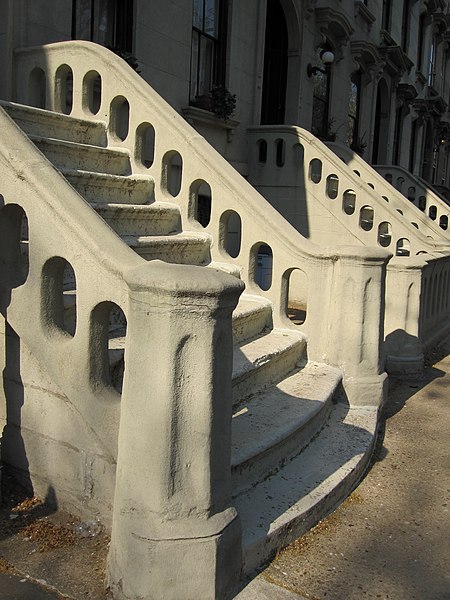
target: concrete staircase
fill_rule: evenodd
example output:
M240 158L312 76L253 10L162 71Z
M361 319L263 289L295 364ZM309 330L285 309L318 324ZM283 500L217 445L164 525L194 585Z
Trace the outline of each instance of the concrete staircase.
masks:
M374 442L377 424L377 407L350 407L343 401L342 372L333 366L308 360L308 343L305 335L298 330L273 327L273 304L263 295L243 293L233 316L234 347L231 402L233 406L231 464L234 500L243 528L243 571L250 573L282 546L304 532L334 507L354 486L366 468ZM104 122L77 118L63 114L10 102L2 102L1 106L54 166L126 244L145 260L159 260L171 263L202 266L206 269L222 269L239 276L239 267L211 262L212 235L196 230L185 229L179 205L156 196L153 176L132 173L129 150L107 146L107 130ZM112 384L121 392L126 359L125 324L119 315L111 330L109 348ZM69 277L65 284L65 309L67 320L73 323L76 292Z

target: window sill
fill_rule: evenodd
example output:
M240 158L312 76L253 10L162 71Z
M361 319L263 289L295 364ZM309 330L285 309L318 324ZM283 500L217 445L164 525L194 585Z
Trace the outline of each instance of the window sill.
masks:
M375 22L376 18L363 1L364 0L355 0L354 4L356 13L361 15L361 17L365 19L369 26L369 30L373 23Z
M235 129L237 128L240 123L239 121L231 119L220 119L211 112L203 109L192 106L185 108L180 111L187 122L192 125L200 125L223 129L227 132L227 141L230 142Z

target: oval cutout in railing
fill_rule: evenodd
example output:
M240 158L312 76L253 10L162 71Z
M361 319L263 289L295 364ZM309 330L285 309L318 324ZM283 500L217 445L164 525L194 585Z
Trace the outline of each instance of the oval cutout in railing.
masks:
M354 173L359 177L360 177L360 172L357 170L353 170Z
M295 167L303 167L304 161L304 148L302 144L298 143L297 143L293 145L292 150L293 162Z
M253 274L254 276L254 281L261 289L265 291L269 290L272 284L273 258L273 253L271 247L263 242L255 246L252 251L253 259L255 261Z
M96 388L102 385L105 387L114 388L118 393L122 393L123 380L125 369L125 348L127 328L127 320L122 308L110 301L104 301L96 305L91 312L90 317L89 346L90 357L89 364L91 385Z
M297 268L290 271L287 280L287 302L286 313L289 319L296 325L300 325L304 323L307 317L308 295L308 278L305 272Z
M420 196L418 202L418 207L421 211L425 211L426 207L426 197L424 196Z
M28 103L33 107L45 109L46 107L47 96L46 83L46 76L44 70L39 67L35 67L31 72L29 76L28 87Z
M112 136L123 142L127 138L129 131L129 119L130 109L128 101L124 96L117 96L111 101L110 110L110 120L109 129Z
M343 195L343 203L342 207L345 214L350 215L354 214L356 206L356 193L351 189L345 191Z
M338 176L334 174L330 174L327 178L326 183L326 191L327 195L330 199L334 199L337 197L339 188L339 180Z
M378 227L378 243L383 247L387 247L391 244L392 238L392 234L391 227L390 223L386 222L381 222Z
M392 184L393 178L391 173L386 173L385 176L386 181L391 184Z
M374 190L375 189L374 184L373 184L369 182L367 183L368 187L369 187Z
M361 208L360 213L359 226L365 231L369 231L373 228L374 214L374 209L370 206L366 205Z
M204 227L208 226L211 220L212 200L212 194L211 189L208 183L202 180L197 180L191 184L189 198L189 216L194 219Z
M448 228L448 216L444 215L442 215L439 220L439 225L443 230L447 230Z
M321 181L322 177L322 163L319 159L315 158L310 161L309 168L309 178L313 183L317 184Z
M94 115L98 113L101 107L102 95L102 82L101 77L97 71L91 70L83 77L82 94L82 98L83 110Z
M219 236L222 247L230 257L235 258L238 256L241 250L242 228L242 224L240 216L236 211L229 210L222 214L220 221L220 232Z
M389 199L387 196L382 196L383 200L384 199L388 204L390 200Z
M409 186L408 189L408 193L407 198L412 202L416 201L415 200L416 194L416 188L413 186Z
M285 163L285 142L283 139L279 139L275 141L276 159L276 163L278 167L283 167Z
M29 242L28 221L27 216L23 208L16 204L7 204L0 207L0 278L2 290L8 296L11 290L24 284L28 278L29 268ZM2 303L5 306L9 305L9 297L6 297ZM0 199L3 200L1 195Z
M433 220L435 220L437 216L437 210L436 206L433 205L429 207L429 218Z
M56 330L68 334L72 337L75 335L77 322L77 286L75 273L71 264L63 258L55 256L46 261L43 267L42 274L41 297L43 318L49 331Z
M415 222L411 222L411 225L418 229L419 229L419 225Z
M403 216L403 211L399 209L397 209L397 212L401 215Z
M162 177L161 182L162 186L171 196L176 197L181 191L183 172L183 161L181 155L176 151L172 150L165 154L162 161Z
M55 105L56 111L65 114L70 114L73 106L73 73L71 68L66 63L57 69L55 76Z
M155 131L153 127L150 123L141 123L136 131L136 143L135 154L136 160L142 164L145 168L149 168L153 165L155 148Z
M410 244L409 240L405 238L402 238L397 241L396 246L396 255L399 256L410 256Z
M258 162L264 164L267 162L267 141L263 139L259 139L257 143L258 149Z
M403 185L405 181L406 180L402 177L398 177L396 181L396 189L401 192L402 190Z

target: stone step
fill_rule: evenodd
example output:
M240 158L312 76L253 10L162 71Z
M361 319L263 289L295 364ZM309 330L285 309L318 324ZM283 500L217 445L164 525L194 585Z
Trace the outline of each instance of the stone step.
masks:
M179 207L175 204L163 202L155 202L151 204L120 204L110 203L106 204L92 203L91 205L96 211L112 228L119 236L144 235L166 235L181 232L181 217Z
M329 419L321 431L301 453L290 461L275 474L253 487L235 496L233 503L237 510L243 527L243 572L249 575L259 566L273 557L277 551L302 535L337 506L350 492L360 479L368 466L376 437L377 423L377 407L351 408L343 404L337 404L332 408Z
M118 175L131 175L131 167L129 153L127 150L116 148L107 148L46 137L31 135L29 137L46 157L50 161L59 169L65 169L88 170L94 172Z
M60 171L77 191L81 195L90 203L101 204L115 203L132 204L148 204L154 201L154 182L153 178L147 175L135 175L125 176L97 173L89 171L62 168Z
M277 471L289 460L300 453L323 426L330 412L334 395L343 377L339 370L324 364L311 362L278 384L258 393L247 402L240 405L239 410L233 415L232 426L232 475L234 492L250 487Z
M198 265L207 264L210 260L210 247L211 239L209 235L195 232L184 232L171 235L150 236L152 235L121 236L124 242L146 260L153 260L158 259L168 263Z
M64 114L24 105L12 102L0 101L0 105L27 135L41 136L80 143L106 147L107 143L107 134L106 125L103 121L87 120L72 117Z
M269 333L256 338L239 345L235 345L233 355L233 388L232 397L234 406L239 405L247 398L261 391L264 387L280 381L304 362L304 351L306 347L306 339L303 334L286 330L274 330Z
M241 343L272 329L272 305L268 300L258 296L249 295L244 293L241 297L239 302L233 314L233 334L235 343Z

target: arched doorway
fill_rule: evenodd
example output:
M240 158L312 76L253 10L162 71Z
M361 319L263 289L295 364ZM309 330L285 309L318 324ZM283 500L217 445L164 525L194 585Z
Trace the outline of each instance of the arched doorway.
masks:
M279 0L268 0L267 6L263 84L261 114L261 124L283 124L285 119L286 94L288 63L288 31L284 11Z
M376 105L375 119L374 134L372 150L372 164L383 164L387 163L387 151L389 128L389 93L387 84L385 80L381 79L378 85Z

